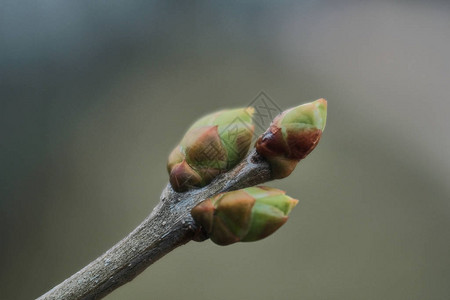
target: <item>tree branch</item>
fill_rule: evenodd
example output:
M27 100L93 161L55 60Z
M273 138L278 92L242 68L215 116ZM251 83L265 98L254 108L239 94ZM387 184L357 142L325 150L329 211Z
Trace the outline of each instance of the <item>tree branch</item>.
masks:
M272 180L271 170L268 163L253 149L242 162L229 172L220 175L208 185L200 189L196 189L183 193L176 193L168 183L161 195L159 204L155 207L150 215L134 230L126 237L91 263L37 299L100 299L122 285L132 280L149 266L169 252L193 239L201 240L206 238L195 223L190 214L191 209L200 202L218 193L249 187Z

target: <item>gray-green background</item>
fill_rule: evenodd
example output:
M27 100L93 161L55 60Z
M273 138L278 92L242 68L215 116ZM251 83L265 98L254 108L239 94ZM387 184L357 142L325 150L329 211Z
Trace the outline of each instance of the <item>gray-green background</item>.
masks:
M220 247L209 242L187 244L164 257L133 281L109 295L107 299L450 299L450 116L450 5L448 1L244 1L240 2L54 1L24 1L2 0L0 6L0 299L31 299L37 297L97 257L134 228L150 213L167 181L166 156L192 122L204 114L223 108L246 106L262 89L283 109L323 97L329 100L328 124L320 144L289 178L272 183L300 200L288 223L276 234L260 242Z

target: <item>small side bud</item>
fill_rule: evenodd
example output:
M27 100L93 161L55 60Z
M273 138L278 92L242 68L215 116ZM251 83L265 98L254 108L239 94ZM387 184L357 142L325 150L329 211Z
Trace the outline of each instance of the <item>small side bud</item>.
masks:
M184 192L191 188L202 184L202 179L200 175L193 169L187 163L185 159L182 162L174 165L171 170L169 178L169 181L174 189L180 192Z
M263 156L270 163L272 171L272 175L274 179L278 179L286 177L294 170L298 162L309 154L317 145L319 141L326 124L327 106L327 101L324 99L320 99L313 102L304 104L287 110L283 112L274 119L266 132L260 136L255 145L257 152Z
M240 241L247 242L261 240L274 232L287 221L289 213L298 201L286 195L284 191L278 189L262 186L258 186L219 194L200 203L191 210L191 214L195 221L202 226L203 229L214 243L221 245L229 245Z
M208 184L218 175L229 170L239 163L245 156L249 149L253 134L254 126L252 122L253 108L245 108L220 111L206 116L200 119L189 128L179 145L177 145L170 155L167 164L167 168L170 178L170 182L174 190L178 192L183 192L193 188L203 187Z

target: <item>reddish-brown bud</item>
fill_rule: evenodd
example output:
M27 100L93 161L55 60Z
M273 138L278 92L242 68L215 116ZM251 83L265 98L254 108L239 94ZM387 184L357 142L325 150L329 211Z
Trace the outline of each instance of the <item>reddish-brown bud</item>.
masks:
M273 178L278 179L286 177L291 174L298 162L309 154L317 145L325 127L327 110L327 103L325 99L319 99L319 100L286 110L275 118L266 132L260 136L255 145L257 152L267 159L271 166Z
M167 169L169 173L170 182L174 190L178 192L183 192L193 188L203 187L212 181L214 177L221 173L229 170L239 163L245 156L250 146L253 133L252 116L253 112L253 108L244 108L240 109L226 110L207 115L196 122L190 127L181 141L170 154L167 164Z
M219 194L200 203L191 210L191 214L194 219L203 229L214 243L221 245L227 245L241 241L244 242L256 241L264 238L273 233L287 221L289 213L298 201L286 195L284 191L270 187L258 186Z

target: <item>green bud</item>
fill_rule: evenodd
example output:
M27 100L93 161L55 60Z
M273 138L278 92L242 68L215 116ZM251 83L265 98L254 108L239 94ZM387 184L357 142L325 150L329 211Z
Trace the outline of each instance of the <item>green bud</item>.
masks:
M327 101L324 99L320 99L313 102L304 104L284 111L273 120L269 128L257 141L255 146L258 153L265 157L271 166L273 179L278 179L286 177L294 170L298 162L309 154L317 145L319 141L326 124L327 108Z
M228 171L240 162L246 155L250 146L254 128L252 122L253 108L249 107L240 109L224 110L208 115L198 120L190 127L181 141L170 154L168 160L167 167L169 174L169 180L174 190L178 192L183 192L193 188L203 187L211 182L218 174Z
M287 221L289 213L298 201L286 195L284 191L270 187L258 186L219 194L200 203L191 210L191 214L195 221L200 224L213 242L220 245L228 245L237 242L247 242L261 240L274 232Z

